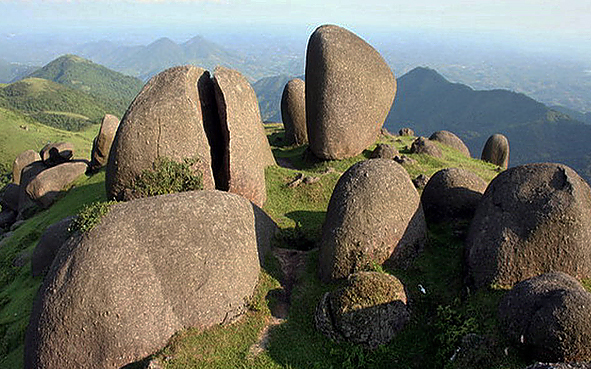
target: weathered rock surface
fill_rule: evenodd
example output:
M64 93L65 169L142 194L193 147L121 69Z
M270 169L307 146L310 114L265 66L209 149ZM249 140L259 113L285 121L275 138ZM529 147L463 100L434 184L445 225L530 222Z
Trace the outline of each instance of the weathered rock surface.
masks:
M591 363L586 362L580 363L543 363L539 362L529 366L524 369L591 369Z
M106 114L102 120L98 135L94 138L89 169L92 172L96 171L107 164L110 150L116 133L120 122L118 118L110 114Z
M81 175L85 173L88 167L88 162L84 161L69 161L44 170L36 175L24 189L29 198L34 201L43 208L48 208L56 200L60 193L66 189L69 185Z
M27 218L30 214L38 206L32 201L27 193L26 189L32 180L33 181L38 174L47 169L47 166L41 161L36 161L26 166L21 172L21 177L19 189L18 210L18 218L23 219Z
M421 196L421 200L426 219L428 222L445 222L457 220L471 220L482 196L488 184L475 174L465 169L453 168L448 168L439 171L432 176L425 187Z
M420 154L424 154L432 156L438 158L443 158L443 154L441 149L434 142L427 139L423 137L418 137L412 144L410 150L411 153Z
M310 150L320 159L341 159L357 155L376 141L386 117L392 105L396 90L396 81L390 68L378 52L363 40L346 29L332 25L325 25L316 29L309 39L306 57L306 118Z
M562 164L538 163L511 168L501 173L491 182L480 201L469 230L466 241L466 252L469 271L475 285L481 287L492 283L509 286L523 280L548 271L561 271L578 278L591 278L591 191L588 184L572 169Z
M389 342L403 327L410 318L410 314L407 308L407 300L403 285L398 279L388 274L375 272L361 272L350 275L345 286L333 292L325 294L316 309L315 320L317 329L333 340L364 344L372 348Z
M25 368L117 368L144 358L164 346L174 333L186 327L205 328L229 322L245 310L245 300L252 295L259 276L259 259L269 247L275 228L273 221L260 209L239 195L215 191L195 191L146 198L113 205L109 211L92 230L81 236L72 238L61 247L35 301L25 341Z
M509 160L509 144L508 140L504 135L500 134L495 134L490 136L484 146L481 157L481 160L486 161L499 166L504 169L508 168Z
M586 361L591 360L591 302L591 296L577 280L566 274L559 272L553 272L540 275L526 280L515 285L513 289L505 295L499 306L499 314L500 324L510 339L532 358L541 361L554 362Z
M4 188L0 194L0 204L2 207L2 209L9 209L14 211L18 211L19 198L20 186L14 183L8 183Z
M72 143L66 142L59 142L55 143L51 143L44 146L41 150L39 154L43 162L49 167L61 164L66 162L72 159L74 155L74 147Z
M441 130L433 133L428 139L439 142L445 145L453 148L459 151L467 157L471 157L470 151L461 139L457 136L451 132L445 130Z
M398 151L393 145L389 144L380 143L376 147L372 152L369 157L373 159L376 158L382 158L386 159L393 160L394 156L399 155Z
M13 162L12 173L13 180L11 181L18 186L20 184L21 172L23 168L32 163L36 161L40 161L41 159L40 154L33 150L27 150L18 155Z
M228 175L226 179L218 183L218 188L242 195L261 207L266 199L266 189L264 171L267 166L276 164L265 134L260 115L257 99L254 91L244 76L237 71L222 67L216 67L214 74L215 95L221 123L223 140L227 148L222 161Z
M430 178L427 176L423 174L419 174L417 177L412 180L414 186L418 189L424 189L428 182Z
M31 269L33 277L46 274L54 259L58 251L70 237L69 227L75 217L68 217L49 226L42 234L31 256Z
M121 122L114 139L108 161L106 173L106 189L108 198L124 199L126 191L137 177L145 170L151 170L157 158L164 157L179 161L188 158L199 158L198 170L203 174L203 184L205 189L215 189L214 178L212 172L212 160L208 138L218 126L212 82L208 72L204 69L192 66L181 66L168 69L153 77L144 87L129 107Z
M415 131L410 128L403 128L399 130L399 136L415 136Z
M296 78L289 81L284 88L281 101L281 109L282 119L285 130L285 137L288 144L302 145L308 142L306 122L305 99L305 83L302 79Z
M342 175L334 190L329 203L325 222L323 226L319 259L319 275L324 282L346 277L350 274L363 270L372 262L381 264L387 261L402 267L406 266L422 247L426 236L426 226L423 212L417 192L404 168L392 160L382 159L372 159L355 164Z

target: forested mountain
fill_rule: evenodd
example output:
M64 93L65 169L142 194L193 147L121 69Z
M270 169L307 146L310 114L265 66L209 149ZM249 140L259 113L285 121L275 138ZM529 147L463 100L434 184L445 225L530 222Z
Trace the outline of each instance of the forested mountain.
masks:
M282 122L281 111L281 99L284 87L292 77L283 74L278 76L266 77L261 79L254 83L252 86L257 96L261 115L263 121L278 122Z
M33 72L39 68L35 67L17 63L9 63L4 59L0 57L0 83L9 83L13 81L21 78Z

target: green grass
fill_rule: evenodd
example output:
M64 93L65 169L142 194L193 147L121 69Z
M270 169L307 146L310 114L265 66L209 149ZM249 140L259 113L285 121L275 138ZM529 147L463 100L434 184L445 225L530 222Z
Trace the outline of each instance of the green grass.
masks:
M321 295L339 286L319 283L316 272L318 253L317 248L307 252L305 267L291 290L291 306L285 322L269 327L269 341L267 349L256 355L250 350L271 318L271 310L276 303L282 277L278 262L269 255L260 275L256 294L249 303L250 309L242 318L226 327L217 326L207 330L189 329L177 333L163 349L153 355L167 368L392 368L471 368L460 361L449 361L465 333L478 333L491 338L493 343L478 368L495 368L520 369L528 365L511 350L505 355L506 343L498 330L497 305L504 292L500 290L488 290L475 293L466 290L463 283L462 242L449 227L430 227L428 246L407 270L378 268L399 278L407 288L412 312L411 320L392 342L372 351L355 345L332 342L315 330L313 315ZM316 246L319 240L328 202L340 175L355 162L366 159L373 147L356 157L341 161L310 162L303 159L305 147L287 147L276 144L272 148L276 157L288 160L298 169L289 169L276 166L266 169L268 199L263 208L280 226L280 232L274 243L276 247L308 250ZM26 222L0 251L0 311L1 367L22 367L23 336L34 295L42 280L30 277L30 264L17 268L12 267L12 260L23 251L31 251L44 227L68 215L75 214L86 204L104 200L104 170L93 177L80 179L75 186L63 199ZM445 158L436 160L409 153L418 163L406 168L412 176L422 173L431 174L447 166L458 166L472 170L488 181L496 175L495 167L477 160L464 158L454 150L443 148ZM299 173L320 178L318 182L291 188L286 185ZM272 143L278 143L283 133L278 125L268 125L267 132ZM381 142L392 142L403 154L413 139L403 137L401 142L381 137ZM426 295L420 291L419 285L426 289Z
M48 142L52 142L67 141L73 143L75 150L75 158L90 159L90 153L92 146L92 141L98 133L99 125L93 125L82 131L78 132L71 132L46 126L23 114L12 110L0 108L0 149L0 163L11 171L13 162L16 156L22 152L31 149L38 151Z

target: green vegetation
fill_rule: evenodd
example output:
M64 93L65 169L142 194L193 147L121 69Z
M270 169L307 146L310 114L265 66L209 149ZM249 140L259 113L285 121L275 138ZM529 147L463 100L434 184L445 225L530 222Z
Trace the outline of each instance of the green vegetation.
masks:
M70 226L68 231L73 232L78 231L84 233L89 231L99 222L101 218L109 212L111 206L117 202L115 201L107 201L103 202L102 201L96 202L84 206L77 215Z
M85 93L93 97L96 102L101 106L113 109L113 114L121 117L129 105L141 89L143 85L142 81L134 77L127 76L109 69L101 65L96 64L90 61L74 55L64 55L49 63L42 68L29 75L31 77L46 79Z
M6 109L0 108L0 164L7 170L12 171L12 164L17 155L27 150L32 149L38 151L49 142L56 142L67 141L72 143L76 150L74 154L76 159L89 159L92 145L92 141L98 132L99 126L93 125L79 132L71 132L50 127L40 123L30 117L18 112Z
M305 148L280 146L283 133L279 125L266 126L275 157L297 168L269 167L266 173L268 197L264 209L279 225L280 233L275 242L277 247L307 250L302 258L305 262L290 288L291 304L287 320L277 321L271 314L281 301L279 296L284 287L278 282L285 279L276 259L270 254L260 275L256 295L248 302L249 310L239 321L224 327L217 326L207 330L189 329L177 333L163 349L153 355L167 368L470 368L460 356L455 360L450 360L466 334L474 333L488 337L493 342L477 352L480 368L522 369L526 364L512 349L505 355L506 342L498 330L497 304L505 291L492 289L473 293L464 287L462 262L463 246L454 229L443 226L429 228L429 243L410 268L403 270L384 268L375 264L372 269L395 275L406 287L412 313L411 320L392 342L372 351L356 345L332 342L315 330L313 315L321 295L339 286L322 284L317 278L316 267L318 252L315 248L320 238L321 229L329 199L340 176L349 166L368 157L370 150L348 160L323 162L304 160ZM92 177L80 179L69 193L50 208L39 213L22 225L0 250L0 367L22 367L23 339L32 303L42 278L31 278L29 264L13 267L13 260L23 253L31 252L43 229L66 216L79 213L90 219L97 219L100 212L109 206L104 203L84 209L84 205L105 200L104 171ZM411 138L394 139L382 137L379 142L389 142L418 162L405 168L414 176L419 173L431 174L447 165L460 166L474 171L487 181L496 175L496 167L476 160L465 158L454 150L443 148L444 158L436 160L408 153L405 146L410 146ZM168 175L176 176L174 166L182 167L180 178L184 178L191 163L174 163L168 160L160 164L164 171L160 174L155 171L146 176L158 182ZM318 182L292 187L287 185L298 173L319 178ZM265 350L253 349L266 328Z
M194 169L198 163L199 159L185 159L180 163L165 157L160 157L154 162L152 170L144 170L140 176L135 180L131 189L137 197L146 197L195 190L203 190L203 185L202 174Z

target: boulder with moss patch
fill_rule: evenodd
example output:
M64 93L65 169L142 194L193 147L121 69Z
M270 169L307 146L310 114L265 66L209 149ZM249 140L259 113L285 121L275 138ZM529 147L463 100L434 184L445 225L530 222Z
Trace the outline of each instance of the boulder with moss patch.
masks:
M350 275L345 286L323 296L316 310L315 319L317 329L325 335L334 340L363 344L373 348L389 342L404 326L410 318L405 291L401 282L396 278L388 274L376 272L361 272Z

